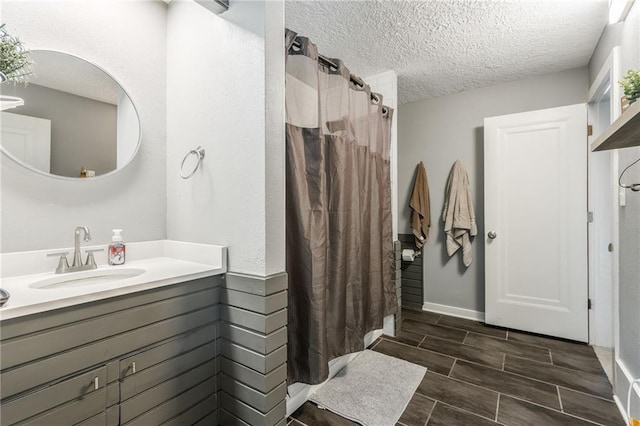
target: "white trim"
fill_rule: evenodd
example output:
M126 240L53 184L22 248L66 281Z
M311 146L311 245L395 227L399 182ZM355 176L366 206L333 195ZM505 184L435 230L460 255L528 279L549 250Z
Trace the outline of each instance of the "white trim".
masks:
M611 157L611 179L616 189L612 195L612 241L614 248L612 255L612 280L613 294L612 298L613 302L612 308L613 318L613 353L616 364L620 351L620 321L619 298L619 245L620 241L619 234L619 194L616 183L618 178L619 166L619 159L618 150L613 150ZM611 58L611 81L618 81L621 77L620 67L621 49L618 45L612 49ZM614 121L621 115L621 106L619 101L613 101L620 98L622 94L621 87L617 84L613 84L611 89L612 105L612 115L611 119ZM618 378L617 368L614 368L614 390L616 386Z
M588 97L589 108L588 115L589 124L594 126L595 133L588 138L588 191L589 195L588 210L595 213L595 222L588 225L588 243L589 247L588 256L588 294L594 305L593 309L588 310L589 332L589 344L594 346L615 347L614 326L615 307L614 294L615 269L617 246L614 241L617 229L614 225L617 208L617 202L613 202L613 211L611 205L613 200L609 199L604 205L597 201L603 201L595 196L596 187L601 180L601 176L595 176L594 170L605 171L600 163L600 168L596 167L596 158L602 158L603 154L592 152L589 148L592 141L606 129L599 129L599 120L594 121L597 117L592 117L593 106L601 97L606 88L605 83L609 81L609 90L610 108L609 112L610 124L614 121L620 113L620 94L616 82L618 78L618 66L619 48L615 47L611 51L600 69L589 90ZM609 261L612 269L609 279L601 280L598 267L601 263L601 254L597 249L597 244L603 244L611 242L616 248L604 261ZM603 227L602 216L611 213L610 241L598 241L598 237L602 235ZM612 197L617 194L617 187L613 174L612 154L609 154L609 170L605 179L610 179L612 185L610 189ZM611 296L611 300L606 299L602 295L608 291ZM602 332L608 328L609 332Z
M588 102L593 101L600 90L602 85L607 77L609 77L613 86L613 79L615 76L611 75L613 71L614 65L614 53L612 48L612 52L609 54L600 70L594 80L589 90L588 97Z
M617 395L614 395L614 402L615 402L618 409L621 414L621 415L626 421L627 417L626 411L624 407L624 403L619 399Z
M483 312L452 306L433 303L425 302L422 308L423 310L435 313L448 315L456 317L478 321L485 321L485 313Z
M623 22L626 18L635 0L609 0L609 14L608 12L609 20L609 24L613 24Z
M635 379L626 366L622 360L618 358L616 361L616 370L618 370L623 374L617 375L616 380L622 381L623 380L625 381L622 387L624 391L624 395L616 395L615 390L620 388L621 383L617 383L614 389L614 400L616 403L624 418L628 420L627 417L627 407L625 407L625 404L627 396L627 391L630 385ZM640 386L634 385L633 390L634 388L637 399L640 400Z
M380 332L380 335L384 334L392 337L396 337L395 322L395 315L389 315L383 319L383 330L376 330L372 333ZM365 347L367 347L370 345L365 342ZM373 338L373 342L379 336Z

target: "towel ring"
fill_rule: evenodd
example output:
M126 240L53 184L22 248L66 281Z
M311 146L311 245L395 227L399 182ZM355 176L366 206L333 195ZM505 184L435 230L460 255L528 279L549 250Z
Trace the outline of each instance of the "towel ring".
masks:
M180 168L180 178L187 179L193 176L198 169L202 161L205 156L205 150L202 146L198 146L198 147L189 151L185 156L182 161ZM195 155L198 157L194 168L189 174L185 175L184 168L185 162L191 155Z

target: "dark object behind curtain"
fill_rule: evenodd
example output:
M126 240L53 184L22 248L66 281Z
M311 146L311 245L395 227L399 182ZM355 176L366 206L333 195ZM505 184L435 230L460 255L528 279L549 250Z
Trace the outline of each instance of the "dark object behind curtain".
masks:
M382 106L382 96L372 101L370 87L350 82L350 73L339 60L331 60L337 68L318 61L317 47L304 37L295 37L297 44L289 46L286 69L286 204L287 270L289 278L288 367L288 382L320 383L328 377L328 361L336 357L365 349L363 341L366 332L382 328L383 317L397 312L397 298L393 278L394 255L392 233L390 167L390 144L392 109Z

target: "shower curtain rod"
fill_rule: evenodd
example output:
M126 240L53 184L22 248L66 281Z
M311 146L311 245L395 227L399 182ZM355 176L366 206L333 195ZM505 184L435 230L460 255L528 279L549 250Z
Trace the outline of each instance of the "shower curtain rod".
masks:
M319 60L323 62L327 65L336 70L340 67L336 64L328 58L318 53ZM350 81L362 88L364 87L364 81L353 75L350 75ZM294 46L298 49L302 49L302 45L299 42L294 40L292 44ZM381 100L371 92L371 98L376 104ZM386 113L386 109L383 105L383 113Z

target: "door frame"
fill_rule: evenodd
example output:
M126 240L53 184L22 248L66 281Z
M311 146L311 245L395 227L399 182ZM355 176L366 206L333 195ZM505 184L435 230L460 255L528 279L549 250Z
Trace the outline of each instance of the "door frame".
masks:
M501 189L496 189L499 182L511 181L497 165L507 160L507 135L546 129L550 122L560 130L559 141L566 142L555 145L547 155L557 156L560 182L548 181L547 185L560 186L560 195L558 208L548 220L559 221L562 228L550 235L560 237L553 241L564 255L558 266L557 277L563 284L557 297L519 295L516 288L508 290L508 272L505 268L506 242L497 241L498 245L489 250L495 243L489 233L485 239L485 293L486 323L586 342L589 338L587 301L588 287L587 164L588 160L587 121L587 103L574 104L485 118L484 122L485 142L484 153L485 175L485 229L496 231L506 237L509 233L503 221L506 196ZM542 321L532 322L527 320L532 315L539 317ZM527 160L530 164L540 159L536 158ZM528 174L520 179L529 180Z
M610 156L610 177L613 187L611 191L611 199L608 207L612 209L612 241L613 249L611 262L612 266L611 286L612 298L611 305L613 329L613 359L614 387L617 380L617 373L616 362L618 358L620 333L619 326L619 191L617 187L618 175L618 150L612 150ZM607 80L611 81L610 97L611 101L610 110L610 122L615 121L621 114L620 100L622 95L621 87L615 83L621 78L620 71L620 47L616 46L612 49L593 82L588 93L588 103L590 104L598 99ZM604 284L592 277L593 270L592 265L597 265L597 255L589 251L589 296L594 302L597 310L599 301L593 299L597 290L596 286ZM592 331L602 324L597 324L598 318L594 311L590 309L589 314L590 331L589 336L589 344L596 345L599 337ZM590 194L594 184L589 173L588 189ZM595 153L589 151L589 163ZM597 135L590 137L590 144ZM592 117L588 117L590 124ZM592 238L590 229L589 238Z
M604 216L612 213L611 206L611 199L613 190L611 172L611 151L594 153L588 147L588 206L591 218L588 230L589 257L588 261L589 267L589 299L594 303L589 312L589 344L596 346L613 347L612 275L603 279L600 266L605 262L613 262L613 255L602 256L603 244L613 243L612 228L607 231L606 226L612 226L611 222L607 224L602 222ZM614 81L609 59L599 73L589 91L588 100L588 122L592 129L592 133L589 137L589 146L613 121L616 100L613 91ZM603 122L600 116L599 102L608 97L609 103L607 122ZM607 180L607 186L603 189L602 180ZM603 197L603 191L608 191L609 197ZM609 293L610 300L604 297L605 293ZM603 234L609 241L601 240Z

